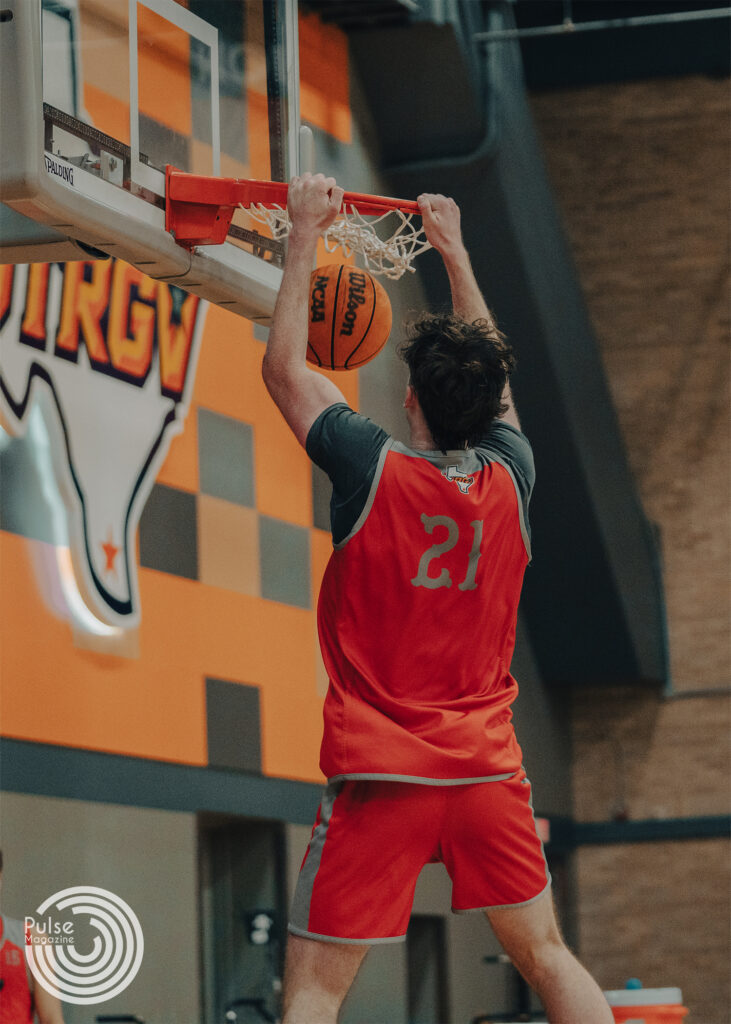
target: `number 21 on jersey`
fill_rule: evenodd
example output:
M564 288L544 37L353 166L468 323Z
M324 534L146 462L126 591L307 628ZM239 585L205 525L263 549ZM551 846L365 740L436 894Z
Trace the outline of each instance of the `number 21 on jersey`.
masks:
M415 587L424 587L431 590L452 586L453 580L447 567L442 567L437 575L429 575L430 564L454 548L459 540L459 525L451 517L443 515L429 516L422 514L421 521L427 534L432 535L437 528L441 527L447 530L447 537L441 542L432 544L421 556L416 576L410 580ZM483 532L483 520L476 520L469 523L473 532L472 545L464 577L457 587L462 591L473 590L477 588L476 578L478 562L481 555L481 547Z

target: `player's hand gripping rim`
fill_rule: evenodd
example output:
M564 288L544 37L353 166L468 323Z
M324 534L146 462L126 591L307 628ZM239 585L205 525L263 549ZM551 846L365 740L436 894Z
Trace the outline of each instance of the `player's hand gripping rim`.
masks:
M461 232L461 215L459 207L453 199L440 194L423 193L416 198L419 208L426 237L432 246L443 255L456 253L464 248Z
M344 190L337 185L335 179L318 173L313 175L308 172L300 176L293 177L288 190L288 212L293 225L292 234L308 236L321 236L333 222L341 210Z

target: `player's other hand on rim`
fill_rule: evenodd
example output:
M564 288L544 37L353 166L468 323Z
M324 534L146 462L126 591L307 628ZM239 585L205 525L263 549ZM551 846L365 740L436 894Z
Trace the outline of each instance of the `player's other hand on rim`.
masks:
M305 174L293 177L288 190L288 212L293 224L293 231L299 234L322 235L334 220L341 208L344 190L337 186L335 179L321 174Z
M427 239L435 249L442 254L455 252L464 248L461 233L461 220L460 209L453 199L440 194L423 193L417 197L423 225Z

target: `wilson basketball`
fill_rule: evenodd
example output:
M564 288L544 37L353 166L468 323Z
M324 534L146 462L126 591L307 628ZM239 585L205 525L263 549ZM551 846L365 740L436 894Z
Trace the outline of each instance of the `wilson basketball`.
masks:
M358 368L373 359L383 347L388 339L392 322L391 304L384 288L367 271L351 266L335 264L318 268L312 273L311 280L307 360L314 365L336 370L346 370Z

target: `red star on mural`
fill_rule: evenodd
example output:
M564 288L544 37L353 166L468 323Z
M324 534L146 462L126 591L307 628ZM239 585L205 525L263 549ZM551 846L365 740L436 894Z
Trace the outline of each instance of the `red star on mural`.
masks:
M105 572L111 572L116 573L115 559L120 549L112 543L112 536L110 531L106 542L102 543L101 546L105 554L106 560Z

